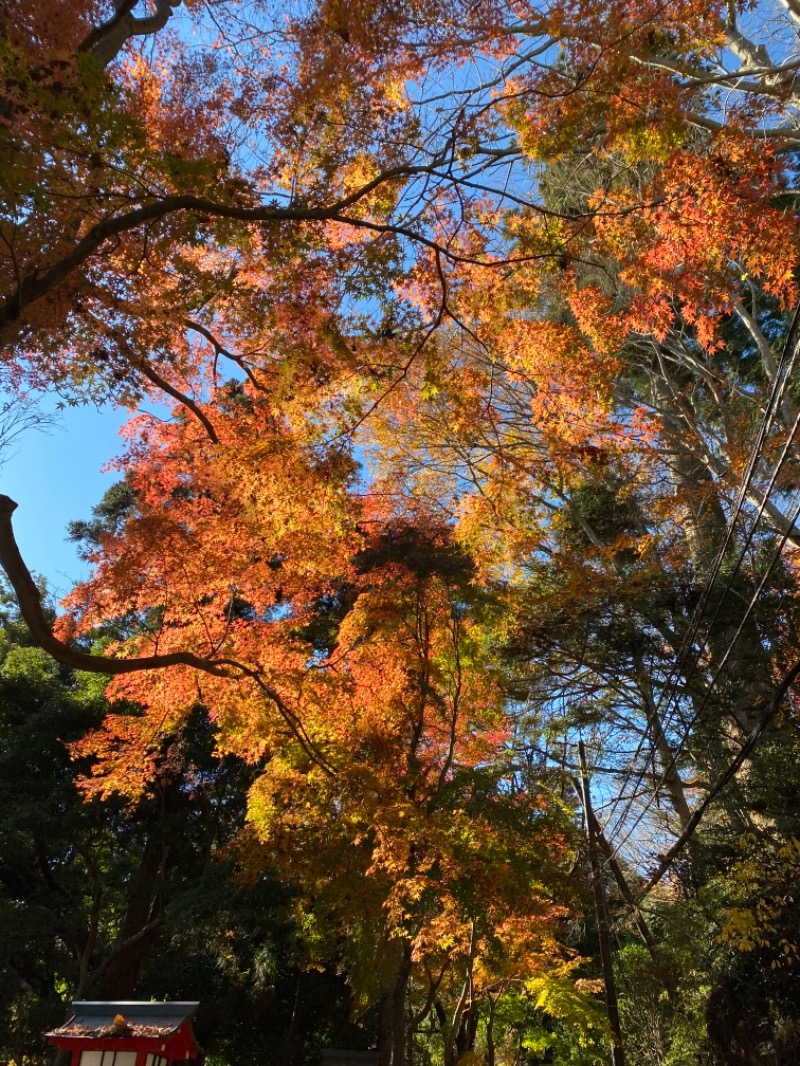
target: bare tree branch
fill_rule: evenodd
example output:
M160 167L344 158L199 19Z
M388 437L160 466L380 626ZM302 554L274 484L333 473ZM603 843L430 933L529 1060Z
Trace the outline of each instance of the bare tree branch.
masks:
M91 52L105 67L113 61L130 38L137 36L147 36L155 34L166 25L176 8L180 6L182 0L155 0L155 8L152 14L144 17L135 17L132 12L139 0L118 0L115 13L105 22L94 28L79 46L80 52Z

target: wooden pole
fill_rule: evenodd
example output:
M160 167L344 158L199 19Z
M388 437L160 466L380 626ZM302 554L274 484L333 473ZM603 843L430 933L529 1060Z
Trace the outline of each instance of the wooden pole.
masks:
M612 1066L625 1066L616 990L613 972L609 931L595 827L595 818L592 806L584 744L580 740L579 745L582 801L586 818L587 831L595 904L601 966L603 972L605 999L608 1018L612 1034L611 1057Z

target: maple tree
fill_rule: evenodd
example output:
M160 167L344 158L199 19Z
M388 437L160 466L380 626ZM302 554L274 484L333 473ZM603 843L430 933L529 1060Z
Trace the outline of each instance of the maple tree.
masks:
M662 330L673 293L679 293L692 322L729 301L730 261L764 279L778 295L789 290L785 259L774 250L793 240L791 219L768 201L784 187L780 158L750 149L762 121L789 113L793 67L742 36L734 9L687 2L668 12L653 4L523 6L362 3L353 12L326 2L288 13L278 4L255 2L214 9L216 29L200 28L201 49L191 48L184 32L169 33L177 8L163 0L148 17L131 0L93 7L60 1L57 18L34 6L24 22L7 18L4 86L3 344L16 377L86 395L129 400L152 386L191 406L217 360L228 355L256 371L271 342L306 319L299 346L317 342L316 364L400 368L415 347L344 354L348 339L367 326L366 339L397 331L397 322L431 329L454 314L448 295L463 266L582 260L588 239L614 247L637 230L620 275L642 289L625 315L605 315L604 294L589 289L579 298L584 319L604 322L605 333L646 321ZM544 205L535 188L540 162L563 156L565 140L584 144L588 159L606 162L578 215ZM527 245L518 255L503 245L501 218L517 206ZM717 121L714 93L727 86L743 102ZM352 306L366 297L393 306L391 323L366 306L359 325ZM625 178L642 161L651 173L630 189ZM204 5L192 2L183 17L203 25ZM793 142L779 122L769 138ZM421 321L415 284L430 307ZM423 272L409 289L415 258ZM346 328L335 312L348 301ZM455 76L452 100L440 87ZM731 50L743 67L724 66Z
M383 997L382 1033L384 1061L403 1064L407 1042L406 1000L415 991L414 1028L433 1017L440 1031L444 1063L454 1063L473 1049L482 1015L509 988L536 979L566 978L577 963L559 946L555 933L569 909L554 894L563 874L565 824L549 796L522 788L503 750L509 732L496 683L482 662L486 640L467 601L463 578L436 573L438 538L388 529L378 550L389 561L367 566L368 547L361 557L360 576L350 594L352 603L337 629L335 648L320 665L329 672L325 724L325 757L339 772L327 775L298 747L272 759L251 792L250 817L266 863L276 864L284 877L301 886L309 916L323 949L346 932L349 976L362 1005Z
M107 627L105 641L120 636L127 656L113 660L85 653L74 662L97 670L116 660L124 666L108 693L134 702L140 712L109 714L100 728L72 746L75 754L95 760L86 793L137 798L149 789L163 747L202 701L215 724L217 752L234 754L261 769L250 791L250 823L265 845L256 856L315 899L312 912L330 937L343 921L362 951L382 960L376 971L349 973L360 995L388 997L382 1028L387 1062L402 1063L406 1038L405 1001L412 976L426 988L424 1018L435 1008L453 1015L443 1041L448 1062L470 1048L483 999L535 975L546 964L567 982L575 963L558 946L554 930L568 909L554 898L565 847L563 818L546 794L520 788L502 756L508 729L500 690L485 660L486 641L469 611L468 562L447 546L447 530L400 534L349 489L354 467L345 454L300 442L257 389L231 384L225 407L216 406L217 443L208 443L195 419L142 428L125 461L126 479L103 524L82 528L96 570L91 581L73 591L70 630L62 618L57 639ZM134 666L170 666L154 676ZM456 978L470 993L449 988Z
M9 1064L43 1056L42 1033L64 1022L64 993L96 999L173 999L202 993L204 1007L195 1029L218 1056L250 1062L286 1063L297 1041L310 1041L326 1022L334 1033L346 1008L346 989L335 973L304 972L292 918L290 890L265 872L247 885L234 877L234 859L224 851L243 824L248 789L257 771L236 757L214 757L214 728L203 708L196 708L183 727L161 743L147 794L134 804L82 799L75 783L88 769L87 761L71 759L66 744L98 726L109 709L102 676L74 673L35 648L11 598L4 591L0 624L0 772L2 861L0 865L0 986L4 1005L0 1017L0 1047Z

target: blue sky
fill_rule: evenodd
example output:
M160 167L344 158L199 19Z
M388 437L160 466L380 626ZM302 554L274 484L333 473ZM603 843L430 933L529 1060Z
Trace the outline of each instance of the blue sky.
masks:
M87 573L86 565L77 557L75 546L66 540L66 527L70 520L90 517L92 508L119 476L117 472L102 473L101 468L110 459L122 452L124 446L117 432L127 416L124 412L107 408L99 410L90 405L62 411L57 422L45 432L29 429L0 456L0 490L20 505L14 515L14 531L23 557L31 571L45 575L54 594L62 596ZM45 409L54 410L52 401Z

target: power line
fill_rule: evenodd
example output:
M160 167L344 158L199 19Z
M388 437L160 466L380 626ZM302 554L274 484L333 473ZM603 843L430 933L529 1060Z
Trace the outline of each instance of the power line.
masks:
M763 452L764 442L774 414L782 400L798 355L797 333L800 326L800 303L795 310L757 438L751 451L733 512L727 525L726 535L714 561L670 673L653 712L657 716L666 699L667 709L673 701L675 710L662 725L665 735L677 710L678 689L677 680L686 665L684 660L697 632L727 550L758 460ZM693 727L707 704L748 618L797 520L796 514L787 527L777 555L773 558L748 607L706 691L703 701L684 730L684 734L654 790L650 801L639 814L634 824L617 848L623 847L656 799L662 786L676 766L678 757L685 747ZM708 627L710 633L746 555L780 471L785 463L800 424L798 415L765 490L756 516ZM684 686L696 668L707 642L706 637L697 651L692 665L682 681ZM629 799L622 814L617 818L612 834L625 822L636 795ZM632 766L619 789L621 797L634 773ZM645 731L640 740L634 758L640 754L647 736ZM639 770L637 790L644 777L644 770ZM608 819L615 815L616 803ZM792 353L786 366L788 352Z
M637 897L637 906L655 888L694 834L703 816L711 804L730 782L754 749L765 729L779 708L782 701L793 683L800 675L800 659L784 675L773 698L748 736L734 759L693 813L689 823L661 861L659 865Z
M658 792L669 774L676 766L678 757L688 741L690 732L710 699L713 688L719 678L727 660L741 634L745 624L756 605L766 583L781 555L790 534L787 530L774 551L767 568L747 607L734 636L712 680L707 689L703 700L690 721L684 736L674 752L669 764L655 788L653 796L636 818L633 825L616 847L617 852L622 848L638 826L653 803ZM790 530L800 518L800 506L794 513ZM800 415L795 425L800 425Z

